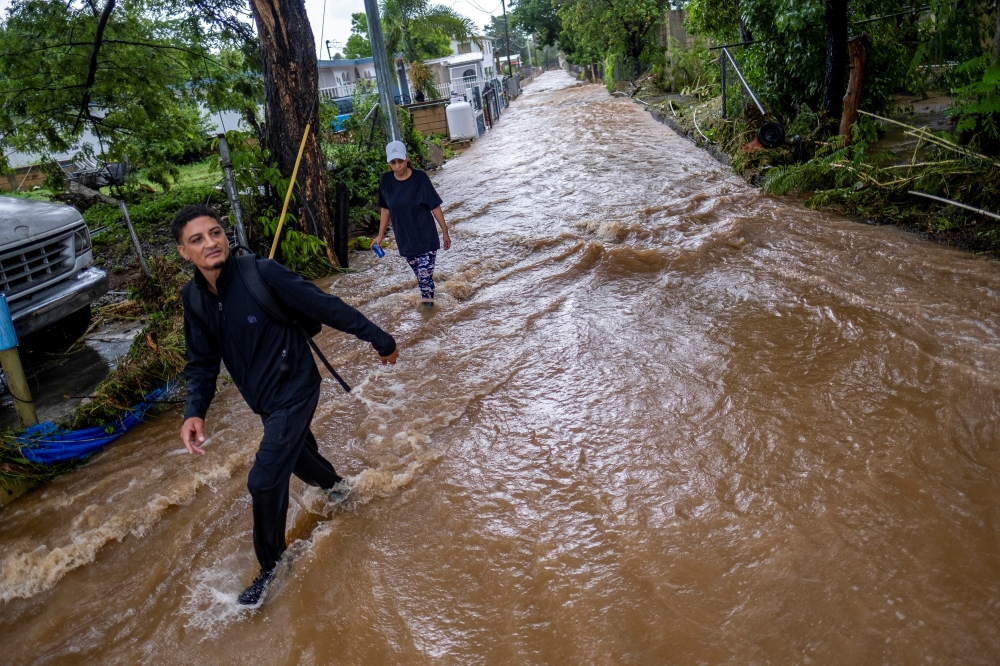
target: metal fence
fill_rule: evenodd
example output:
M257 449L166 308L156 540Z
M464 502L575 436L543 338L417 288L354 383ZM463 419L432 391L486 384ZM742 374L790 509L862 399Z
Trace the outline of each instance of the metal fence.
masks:
M450 83L438 84L434 86L440 98L448 98L454 96L463 96L470 99L472 95L472 89L478 86L480 90L484 90L486 86L487 80L483 78L466 78L454 80Z
M450 83L436 84L434 87L438 94L437 99L447 99L454 96L462 96L468 99L472 97L472 89L478 86L482 90L486 89L487 80L482 78L466 78L454 80ZM359 85L370 86L369 90L373 94L378 94L378 87L374 81L365 81L359 84L349 84L319 89L320 98L333 99L352 98ZM411 98L416 92L411 91Z
M370 81L366 80L360 83L343 85L319 89L320 97L328 99L348 98L353 97L355 91L359 85L370 86L370 91L374 94L378 94L378 87L374 80Z

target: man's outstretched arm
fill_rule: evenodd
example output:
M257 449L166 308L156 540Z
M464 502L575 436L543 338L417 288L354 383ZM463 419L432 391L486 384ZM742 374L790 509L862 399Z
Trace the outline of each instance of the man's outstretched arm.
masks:
M280 295L283 304L298 313L344 332L354 335L360 339L370 343L378 354L383 363L394 363L398 354L395 341L392 336L373 323L357 310L343 302L339 297L324 292L314 284L276 262L269 261L258 263L263 278L275 294Z

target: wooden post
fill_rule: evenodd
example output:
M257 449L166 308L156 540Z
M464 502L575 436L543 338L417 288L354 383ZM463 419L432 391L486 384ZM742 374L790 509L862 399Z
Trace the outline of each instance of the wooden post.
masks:
M16 410L22 427L26 428L36 425L38 421L33 401L18 353L17 344L17 337L5 295L0 294L0 366L6 374L8 387L14 400Z
M243 221L242 215L230 152L225 133L219 133L217 137L221 163L223 170L225 188L237 234L237 243L244 247L249 248L249 242Z
M848 89L843 99L843 111L839 132L848 144L851 140L851 128L857 122L865 74L866 65L872 42L872 37L865 32L849 41L849 52L851 67Z
M122 215L133 242L137 257L141 268L146 277L150 277L150 271L146 262L139 239L133 226L125 203L122 199L118 199L118 204Z

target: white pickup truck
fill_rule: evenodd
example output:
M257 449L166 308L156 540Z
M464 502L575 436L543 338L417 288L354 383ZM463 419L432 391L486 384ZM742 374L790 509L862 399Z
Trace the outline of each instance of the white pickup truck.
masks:
M90 233L79 211L68 205L0 196L0 292L6 295L18 337L37 340L44 338L44 345L58 347L70 343L86 331L91 315L89 305L108 291L109 284L106 272L94 267Z

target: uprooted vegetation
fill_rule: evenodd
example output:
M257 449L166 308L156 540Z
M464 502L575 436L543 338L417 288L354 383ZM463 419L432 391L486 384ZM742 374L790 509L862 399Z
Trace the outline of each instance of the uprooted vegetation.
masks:
M143 397L179 375L186 361L183 331L183 313L180 291L190 277L181 264L161 257L149 259L151 277L139 274L129 291L130 299L116 306L109 306L101 316L143 316L147 323L142 332L136 336L129 350L115 369L98 387L88 402L79 406L64 425L73 429L101 426L113 421L123 412L142 401Z
M709 148L724 159L735 172L772 195L799 195L810 208L828 208L877 224L894 224L922 233L927 237L1000 258L1000 220L910 193L921 192L991 211L1000 199L1000 161L958 144L948 132L935 132L871 114L863 114L853 129L850 143L833 133L828 122L804 105L786 128L786 142L777 148L764 149L752 144L764 119L750 107L736 117L724 119L719 112L719 97L699 104L696 99L684 104L670 99L650 107L667 122L701 146ZM910 150L897 152L879 148L879 139L892 124L916 141Z
M149 261L151 277L139 273L128 288L128 300L105 306L96 313L96 321L120 318L142 318L147 325L134 339L127 353L118 365L87 399L59 425L70 430L113 425L125 411L142 401L145 396L179 375L186 361L183 334L183 321L180 291L190 276L180 262L154 256ZM0 435L0 487L9 491L18 484L31 484L52 479L75 468L82 460L44 464L33 463L24 456L14 439L14 431L8 431Z

